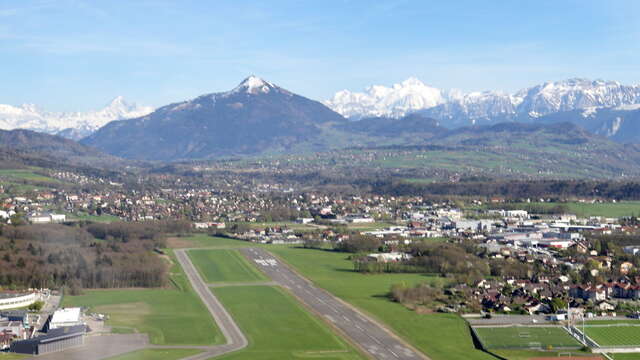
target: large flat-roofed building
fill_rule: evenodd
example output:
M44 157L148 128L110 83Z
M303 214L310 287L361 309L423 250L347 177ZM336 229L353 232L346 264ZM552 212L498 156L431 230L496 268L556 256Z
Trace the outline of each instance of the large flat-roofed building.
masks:
M51 317L47 327L48 331L62 327L73 326L78 325L82 325L81 314L81 308L77 307L73 308L63 308L55 311Z
M75 325L77 326L62 327L51 330L45 335L25 340L13 342L10 347L11 351L16 353L36 355L40 355L53 352L62 351L72 347L80 346L84 344L84 338L86 331L86 325Z
M4 310L11 309L20 308L28 306L36 302L41 298L39 293L35 292L27 292L25 293L0 293L0 310Z

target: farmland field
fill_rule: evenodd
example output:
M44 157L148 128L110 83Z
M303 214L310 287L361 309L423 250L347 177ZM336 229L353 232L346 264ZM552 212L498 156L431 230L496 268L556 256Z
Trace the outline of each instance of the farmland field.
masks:
M390 301L388 294L391 285L403 282L409 285L426 282L442 285L446 279L420 274L385 274L367 275L354 272L352 262L348 260L346 254L328 251L306 249L282 246L272 246L267 249L277 255L319 286L385 323L396 333L434 360L486 360L496 358L474 347L472 338L466 322L455 314L418 314L397 303Z
M543 349L558 348L580 348L581 346L569 333L560 327L533 327L476 327L475 331L484 348L487 349L518 349L539 348Z
M194 349L144 349L137 351L133 352L110 358L107 360L156 360L160 359L165 360L178 360L190 356L198 354L202 352L202 350Z
M90 311L107 314L109 318L106 325L113 326L113 332L123 333L132 332L148 333L152 344L167 345L207 345L223 343L224 339L206 308L189 284L183 271L174 258L174 265L171 270L171 277L174 287L170 288L136 289L113 289L87 290L83 295L75 296L64 296L62 305L66 307L78 306L89 307Z
M298 359L309 358L321 360L347 360L364 359L361 355L348 344L332 332L322 321L311 315L290 295L277 287L265 286L236 286L232 287L222 287L211 289L229 311L249 340L249 346L244 350L215 358L234 360Z
M205 281L209 283L219 282L223 283L228 282L246 282L265 281L267 278L251 265L247 261L237 250L231 250L221 249L219 250L189 250L188 254Z
M586 335L588 336L601 346L605 347L608 346L617 346L640 345L640 326L636 325L613 324L609 325L587 325L585 328Z

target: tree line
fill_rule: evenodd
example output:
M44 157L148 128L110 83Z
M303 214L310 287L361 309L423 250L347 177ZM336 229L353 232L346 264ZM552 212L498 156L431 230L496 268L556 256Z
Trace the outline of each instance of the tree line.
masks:
M55 224L14 226L5 224L0 229L0 287L10 289L33 288L58 288L67 286L75 289L81 288L161 287L167 284L169 263L152 251L165 245L165 234L169 232L185 231L184 223L163 221L141 223L81 224L69 225Z

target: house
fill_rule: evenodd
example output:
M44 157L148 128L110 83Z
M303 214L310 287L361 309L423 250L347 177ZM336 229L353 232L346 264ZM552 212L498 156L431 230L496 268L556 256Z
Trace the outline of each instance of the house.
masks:
M367 255L367 259L385 263L390 262L396 262L410 259L412 257L410 254L395 252L389 253L374 253Z
M611 311L615 309L615 305L605 300L601 300L603 301L599 301L596 305L596 308L602 311Z
M295 221L296 223L301 224L308 224L313 222L314 220L314 218L297 218Z
M66 215L62 214L44 213L35 212L31 213L27 216L27 219L30 223L35 224L58 223L66 222Z

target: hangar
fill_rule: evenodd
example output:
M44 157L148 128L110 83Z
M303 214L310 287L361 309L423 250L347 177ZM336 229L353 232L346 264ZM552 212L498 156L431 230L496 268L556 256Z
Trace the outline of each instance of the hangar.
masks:
M63 327L52 329L45 335L25 340L13 342L10 347L11 352L26 354L38 355L65 350L72 347L80 346L84 344L84 338L86 331L86 325L77 325L73 326Z

